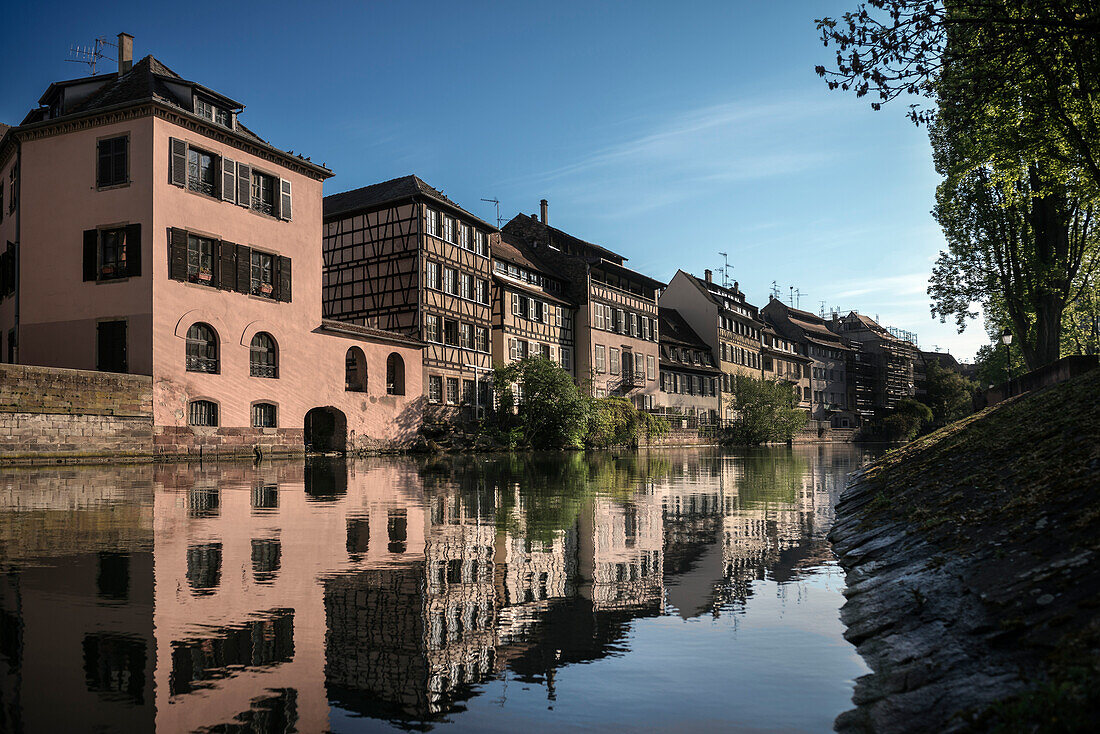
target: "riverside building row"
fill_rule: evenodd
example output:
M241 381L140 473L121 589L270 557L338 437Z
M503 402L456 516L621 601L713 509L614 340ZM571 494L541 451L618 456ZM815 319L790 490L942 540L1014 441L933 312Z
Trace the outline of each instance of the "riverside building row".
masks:
M627 257L551 226L545 199L538 215L519 214L498 230L414 175L324 197L321 188L333 171L270 144L242 123L244 104L180 75L150 55L134 63L132 37L120 33L118 72L53 82L20 124L0 131L0 359L13 363L150 375L156 440L168 450L198 446L350 449L409 442L426 414L477 416L492 400L488 380L493 366L537 354L556 362L596 396L622 396L644 409L714 420L731 417L729 398L736 374L788 380L811 416L845 426L891 406L906 390L907 343L856 313L830 322L773 301L761 310L747 301L736 282L731 289L680 270L667 285L627 266Z

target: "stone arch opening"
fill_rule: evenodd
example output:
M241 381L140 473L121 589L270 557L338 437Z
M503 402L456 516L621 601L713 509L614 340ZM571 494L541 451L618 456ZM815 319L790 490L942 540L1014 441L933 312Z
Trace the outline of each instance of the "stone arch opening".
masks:
M330 406L312 408L306 413L304 430L306 448L307 452L320 453L344 453L346 449L347 432L346 417L342 411Z

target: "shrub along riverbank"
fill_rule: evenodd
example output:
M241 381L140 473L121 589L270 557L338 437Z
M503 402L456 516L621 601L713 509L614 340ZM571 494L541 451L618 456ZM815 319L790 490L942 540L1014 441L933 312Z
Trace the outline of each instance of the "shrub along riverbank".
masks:
M1100 719L1100 509L1100 369L1058 386L1011 400L959 421L890 453L854 477L841 499L831 537L847 575L847 601L842 611L847 636L874 671L858 681L853 699L858 708L837 718L838 731L938 731L942 730L1073 731L1086 729Z

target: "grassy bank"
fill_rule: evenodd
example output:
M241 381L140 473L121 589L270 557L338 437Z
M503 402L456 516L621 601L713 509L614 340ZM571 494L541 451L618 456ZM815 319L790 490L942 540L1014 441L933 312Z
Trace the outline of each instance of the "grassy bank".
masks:
M974 696L947 697L968 704L963 710L939 712L950 727L1015 731L1070 731L1084 729L1100 715L1100 403L1100 370L1055 387L1007 401L888 453L863 473L841 501L834 538L852 587L846 614L866 620L860 608L888 605L891 623L851 634L877 675L889 677L903 669L912 681L893 694L878 682L866 705L888 719L891 699L957 676L959 686L971 672L996 669L1000 677ZM954 650L952 660L936 659L936 645L928 645L931 661L914 660L899 651L929 633L948 636L940 647ZM879 727L885 719L863 716L837 722L858 730L863 723ZM903 569L892 586L870 584L890 568ZM929 681L912 679L917 668Z

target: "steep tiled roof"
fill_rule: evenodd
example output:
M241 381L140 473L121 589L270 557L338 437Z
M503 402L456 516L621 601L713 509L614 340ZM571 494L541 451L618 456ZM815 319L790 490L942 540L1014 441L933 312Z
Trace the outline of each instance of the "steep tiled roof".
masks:
M690 326L677 309L661 307L659 311L659 342L701 349L709 351L710 347L698 335Z
M161 61L150 55L134 63L130 70L123 74L114 73L52 83L40 100L40 104L48 104L61 88L76 84L101 83L100 87L83 99L67 108L59 119L145 102L156 102L174 107L193 116L191 92L187 91L184 98L171 87L178 85L198 89L226 107L235 110L243 109L243 105L195 82L185 80ZM331 176L331 171L300 156L294 156L273 146L241 123L238 118L233 130L239 136L272 149L283 155L297 158L303 166L314 169L325 177ZM31 111L21 123L25 125L46 121L47 108L39 107Z
M453 201L415 175L408 175L353 190L334 194L324 197L323 212L326 217L335 216L417 196L423 196L445 205L459 212L492 230L497 229L461 207Z
M565 241L581 247L590 249L596 254L602 257L607 257L612 260L626 261L628 258L601 246L581 239L564 231L551 226L540 221L537 216L531 215L518 214L504 227L514 230L529 230L540 231L550 240Z
M494 258L499 258L507 262L511 262L533 270L547 274L552 274L551 270L540 261L521 239L508 233L502 233L498 241L492 243L492 254Z

